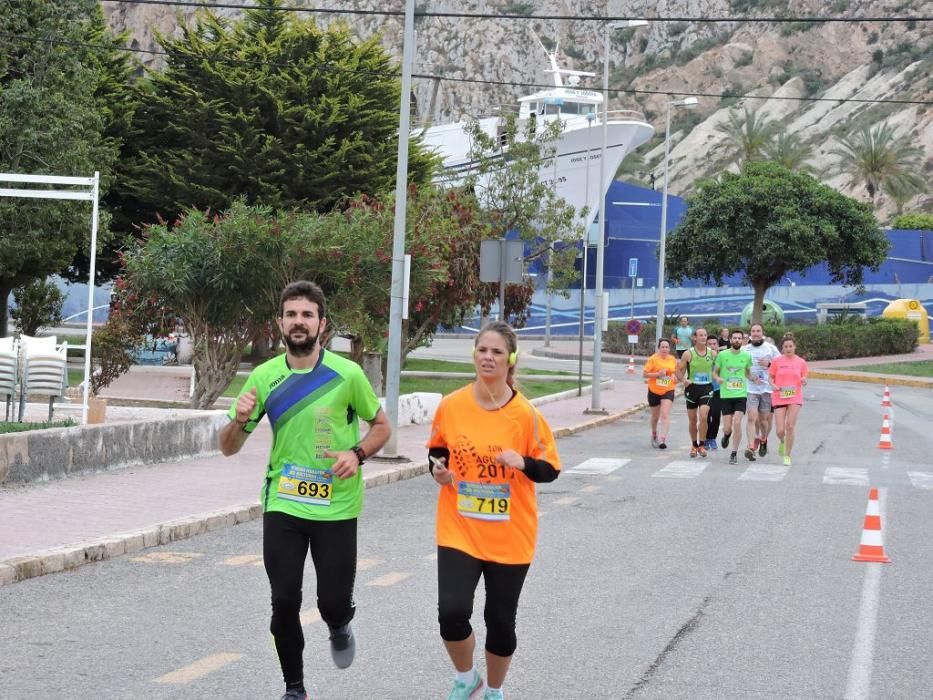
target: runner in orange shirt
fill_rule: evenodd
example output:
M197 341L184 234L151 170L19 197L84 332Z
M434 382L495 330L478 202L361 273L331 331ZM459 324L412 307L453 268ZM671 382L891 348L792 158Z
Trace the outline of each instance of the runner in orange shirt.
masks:
M516 646L515 622L520 593L534 554L537 530L536 482L551 482L559 476L560 463L551 429L536 408L513 386L518 350L516 334L506 322L492 322L478 334L473 352L477 381L446 396L437 408L428 445L431 474L440 486L437 510L439 620L441 637L457 672L448 700L501 700L503 684ZM485 579L486 599L484 614L487 633L485 647L487 686L483 695L484 680L474 666L475 635L470 624L475 590L481 574Z
M644 366L643 375L648 381L648 402L651 413L651 444L653 448L667 449L666 439L670 424L670 414L675 395L677 358L670 353L670 341L662 338L658 343L658 351L649 358Z

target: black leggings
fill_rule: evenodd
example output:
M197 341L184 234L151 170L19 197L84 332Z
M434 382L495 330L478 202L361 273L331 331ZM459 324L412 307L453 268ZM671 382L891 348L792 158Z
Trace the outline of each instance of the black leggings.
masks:
M271 630L286 685L303 682L303 660L304 638L299 617L302 601L302 584L306 554L310 550L315 569L317 582L317 604L323 621L331 627L346 625L354 616L353 590L357 563L357 520L317 521L303 519L279 512L266 512L263 517L263 552L265 569L270 582L272 603Z
M721 406L720 391L713 392L709 406L707 434L707 438L715 440L719 432L721 417Z
M473 611L474 594L481 573L484 579L486 594L484 616L487 632L485 650L498 656L509 657L514 653L517 643L515 630L518 601L530 564L503 564L480 560L456 549L438 546L438 559L439 618L441 638L446 641L462 641L468 638L473 631L469 621Z

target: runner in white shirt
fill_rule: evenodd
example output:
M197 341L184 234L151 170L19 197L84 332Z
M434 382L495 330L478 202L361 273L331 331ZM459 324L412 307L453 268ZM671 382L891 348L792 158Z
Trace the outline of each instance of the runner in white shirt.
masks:
M743 351L748 352L753 358L752 375L758 379L757 383L749 382L747 406L748 426L747 432L751 451L757 450L760 457L767 455L767 439L771 429L773 416L772 403L772 388L769 378L768 369L775 358L780 357L781 353L774 345L765 341L763 326L757 323L750 326L750 342L743 347ZM753 442L751 435L756 436Z

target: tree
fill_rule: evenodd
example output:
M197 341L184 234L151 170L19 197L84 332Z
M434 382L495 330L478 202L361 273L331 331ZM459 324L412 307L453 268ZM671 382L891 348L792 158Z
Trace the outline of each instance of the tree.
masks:
M63 294L56 284L50 280L34 279L27 284L13 290L13 296L17 307L11 310L11 315L16 324L17 330L22 334L34 336L40 327L53 325L61 322L61 313L65 298Z
M171 219L190 208L223 212L238 198L279 211L297 207L325 212L359 193L376 194L394 186L396 170L399 92L398 68L376 37L361 42L340 22L323 28L295 13L277 11L281 0L264 0L235 22L208 12L200 13L194 26L182 27L178 38L158 37L167 55L163 71L149 71L139 90L140 107L133 124L133 144L120 201L127 218L140 224ZM409 175L413 183L429 180L436 161L416 139L410 148Z
M18 3L0 3L0 24L4 33L0 49L0 172L88 176L100 170L105 188L117 147L105 135L107 115L99 89L103 80L95 50L84 44L101 36L105 25L97 0L64 0L54 3L32 0ZM11 289L64 270L89 242L89 207L85 204L52 200L0 199L0 336L6 335L8 300ZM99 231L102 242L107 240L106 216Z
M553 271L551 291L566 289L577 276L574 267L577 250L571 246L554 246L559 242L581 241L584 235L584 227L575 222L576 210L557 194L550 179L556 152L555 143L560 133L560 122L554 121L534 133L523 133L514 113L504 117L497 138L486 133L474 122L468 129L472 142L471 157L477 168L464 184L467 190L474 192L480 208L482 220L488 228L487 238L502 238L509 232L514 232L531 246L525 258L526 263L542 258ZM498 293L498 284L487 287L496 294L481 295L482 312L487 314ZM528 305L506 310L509 314L522 316Z
M874 127L863 126L840 140L840 145L829 152L839 158L835 171L850 178L849 186L864 185L873 206L877 192L888 192L900 198L912 196L926 191L926 180L919 174L923 150L909 141L906 137L896 137L893 127L887 124Z
M717 126L718 131L727 135L731 140L735 160L740 166L747 162L763 159L765 153L765 149L778 130L778 126L773 121L755 111L745 108L741 114L736 110L729 110L728 121Z
M790 272L802 272L814 265L825 263L834 282L849 285L861 285L865 266L876 271L884 260L890 245L874 218L870 207L820 183L809 174L793 172L770 162L747 163L740 174L724 173L719 180L701 180L694 196L689 199L687 213L678 226L667 238L668 275L672 280L699 279L721 285L724 276L741 273L754 289L753 321L760 322L765 292Z
M765 159L775 163L789 170L796 170L804 172L812 172L812 167L806 163L812 154L812 149L802 142L798 134L781 131L762 147L762 155Z
M892 228L896 229L933 231L933 214L915 213L911 214L906 214L896 217L892 223Z

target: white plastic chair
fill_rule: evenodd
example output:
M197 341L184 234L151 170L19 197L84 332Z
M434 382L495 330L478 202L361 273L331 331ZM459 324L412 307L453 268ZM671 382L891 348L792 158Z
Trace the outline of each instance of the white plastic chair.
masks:
M56 336L37 338L23 335L20 339L22 351L22 368L20 390L19 421L23 420L26 396L43 395L49 398L49 414L48 421L52 420L54 408L54 400L64 396L67 385L67 343L56 346Z
M5 398L5 422L10 420L18 381L19 349L16 339L10 337L0 338L0 397Z

